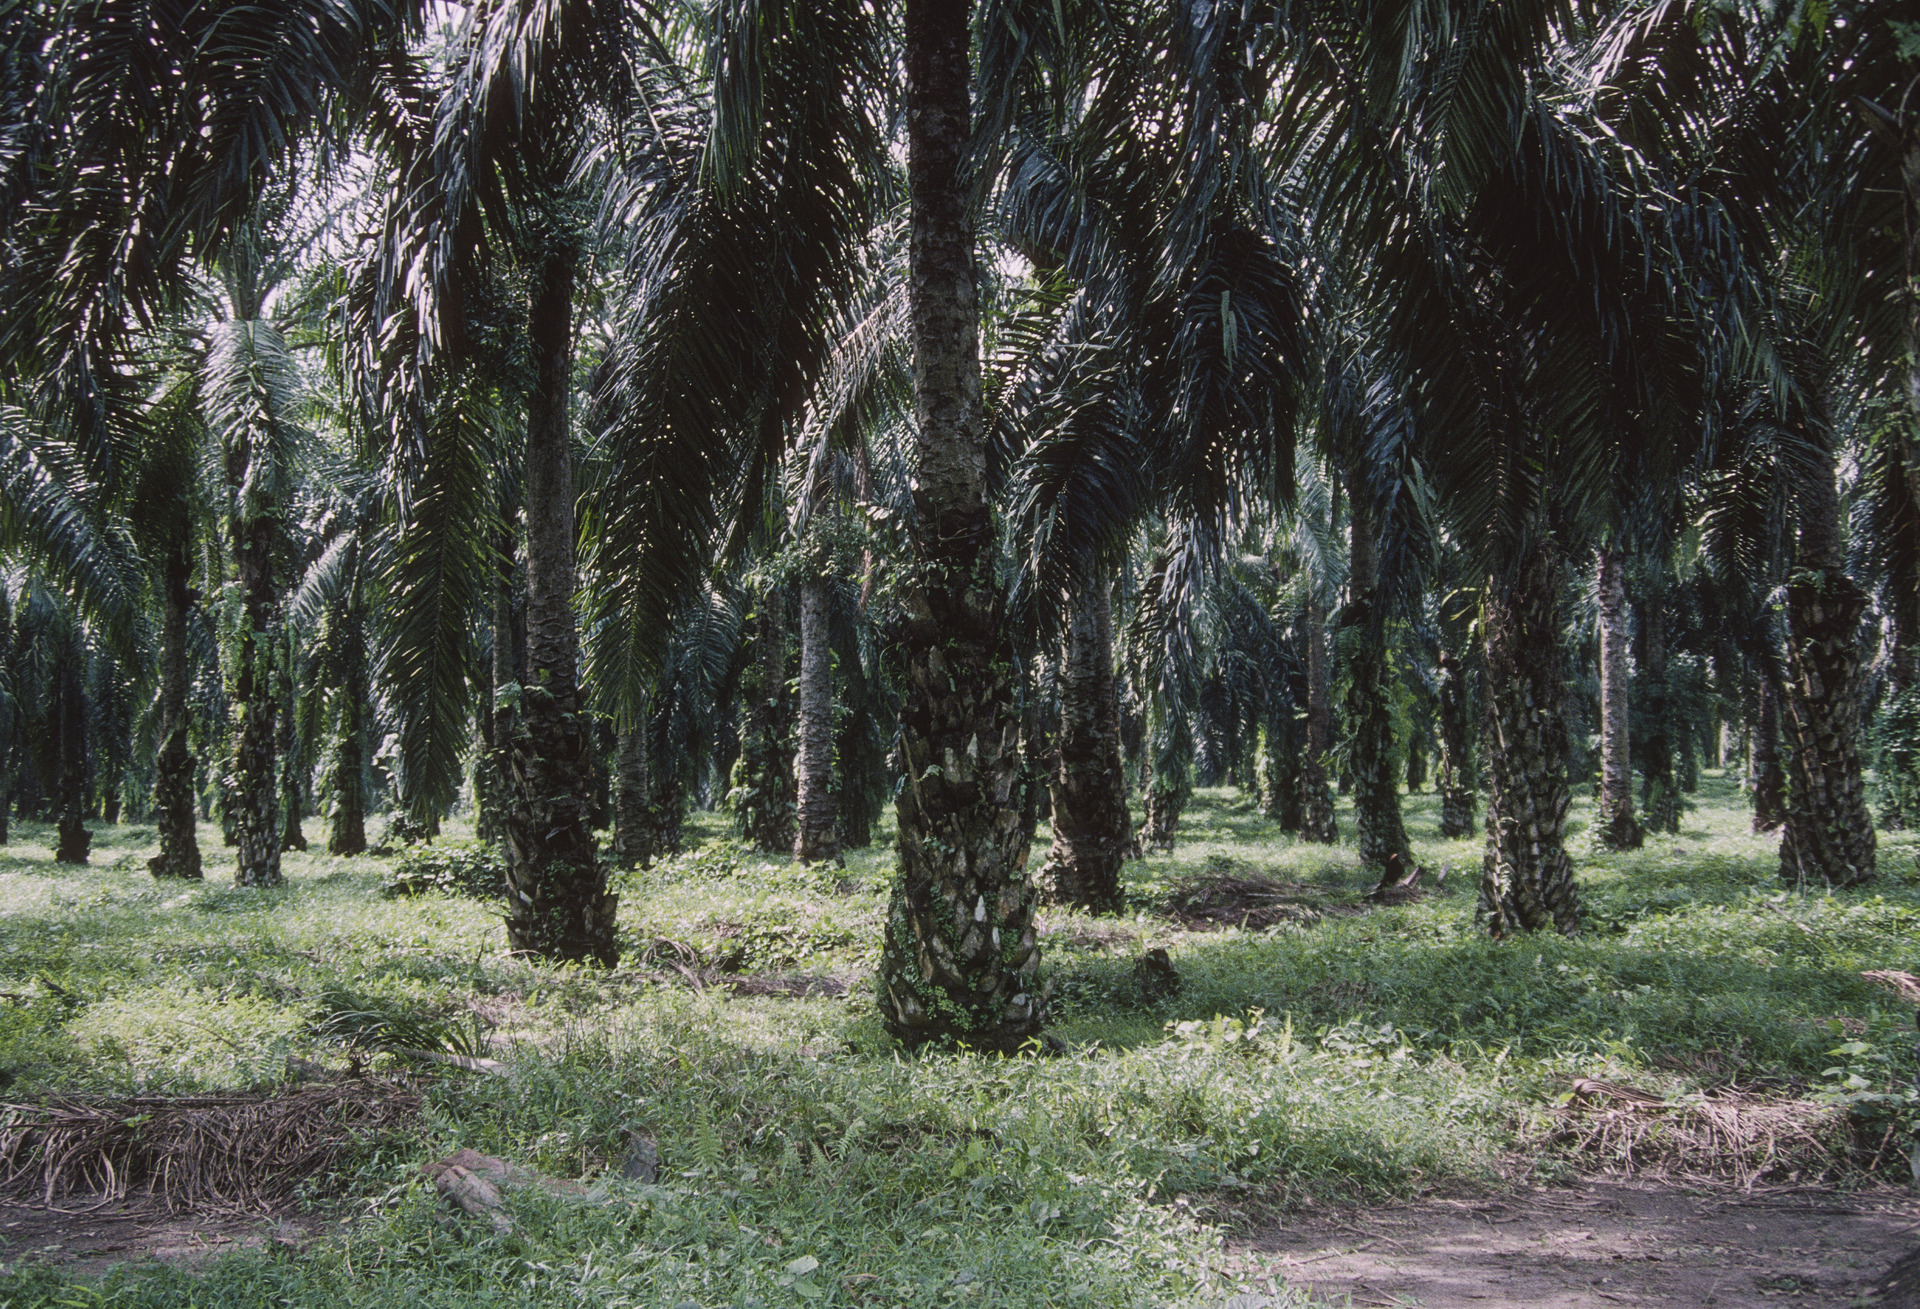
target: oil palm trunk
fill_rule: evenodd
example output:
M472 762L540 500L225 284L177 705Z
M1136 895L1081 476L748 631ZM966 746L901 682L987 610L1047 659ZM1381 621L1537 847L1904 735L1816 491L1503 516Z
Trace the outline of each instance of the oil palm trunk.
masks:
M644 735L644 714L643 710L638 720L617 733L613 782L613 817L612 854L615 862L623 867L646 866L653 856L647 819L648 789Z
M527 539L527 676L510 750L506 834L508 899L507 934L510 948L550 959L614 964L619 956L613 928L617 898L608 893L587 819L589 741L577 687L577 634L574 610L574 501L568 409L573 350L573 304L578 254L563 238L537 258L527 325L536 374L528 402L524 474Z
M1472 748L1473 724L1466 666L1453 652L1444 648L1439 652L1436 694L1438 726L1438 763L1436 786L1440 798L1439 834L1448 839L1471 836L1475 827L1477 782Z
M276 598L271 563L273 520L263 515L236 516L233 532L235 563L242 594L242 628L235 653L236 673L233 702L240 719L234 736L227 802L236 854L236 884L268 888L282 883L281 846L283 834L279 819L279 781L276 768L277 699L274 694L273 651L270 635ZM238 501L245 479L245 453L235 476L230 468L230 481Z
M1865 593L1844 570L1840 528L1841 510L1830 443L1796 489L1799 526L1795 572L1787 585L1787 682L1782 719L1788 744L1787 799L1780 856L1780 877L1793 886L1852 886L1867 882L1875 874L1876 842L1861 772L1859 623L1868 603Z
M1109 588L1103 580L1092 580L1068 598L1068 621L1059 675L1060 721L1055 767L1050 782L1053 839L1042 879L1054 899L1098 913L1119 911L1122 901L1120 870L1133 839L1119 739L1119 718L1112 661L1112 621Z
M1307 664L1307 750L1298 771L1301 794L1300 836L1307 841L1330 844L1339 840L1333 797L1325 765L1333 746L1333 722L1329 684L1329 656L1325 609L1317 595L1309 595L1306 606Z
M834 744L828 585L823 578L810 577L801 584L799 624L800 665L798 682L795 766L796 788L796 829L793 846L794 858L813 863L839 858L838 821L832 784Z
M1358 852L1362 864L1384 868L1397 858L1403 868L1412 866L1412 852L1403 819L1398 781L1393 764L1393 711L1385 615L1380 594L1378 556L1370 492L1356 475L1351 497L1350 598L1340 617L1348 639L1350 680L1346 708L1353 735L1351 761Z
M55 705L58 741L57 762L57 840L54 858L57 863L87 864L92 834L85 826L87 781L86 766L86 704L79 671L83 665L78 639L73 639L55 675Z
M1557 547L1541 534L1525 544L1511 577L1489 577L1483 600L1487 712L1488 840L1481 874L1479 907L1495 936L1551 928L1571 935L1578 926L1577 896L1564 838L1569 799L1565 718L1562 712L1562 666L1559 603L1561 563Z
M1749 729L1748 780L1753 802L1752 831L1762 833L1777 830L1785 819L1785 772L1780 756L1779 694L1772 677L1763 671L1755 680L1754 715Z
M901 727L906 784L897 805L901 867L890 901L877 989L878 1009L886 1030L910 1046L940 1039L1007 1051L1038 1035L1046 1006L1034 983L1039 959L1033 921L1035 893L1026 871L1029 837L1022 816L1021 718L1003 595L995 567L979 362L977 284L965 169L970 133L970 2L909 0L904 15L910 242L909 291L916 424L913 485L917 579L903 633L907 688Z
M1613 850L1639 849L1644 841L1644 833L1636 816L1630 755L1628 629L1629 613L1625 583L1624 561L1618 552L1602 549L1597 556L1598 617L1600 637L1601 781L1593 827L1597 844Z
M1645 719L1648 729L1642 751L1643 807L1647 828L1654 832L1672 834L1679 832L1680 793L1674 770L1676 738L1665 611L1657 595L1644 605L1641 635L1646 688Z
M364 708L368 698L366 615L361 599L357 560L354 577L342 608L339 647L339 691L335 727L336 739L329 785L331 810L327 846L329 855L348 856L363 853L367 847L365 828L365 803L362 779L364 760Z
M786 598L782 590L774 587L761 598L752 623L757 681L743 728L739 758L733 769L733 785L728 799L741 835L763 854L788 853L794 849L796 804L791 737L791 703L788 696Z
M154 877L199 879L203 877L202 860L197 842L194 782L195 759L191 751L188 694L190 680L186 648L188 617L195 598L190 585L192 563L187 541L182 538L169 549L162 568L158 735L161 745L156 761L153 804L160 849L146 864Z

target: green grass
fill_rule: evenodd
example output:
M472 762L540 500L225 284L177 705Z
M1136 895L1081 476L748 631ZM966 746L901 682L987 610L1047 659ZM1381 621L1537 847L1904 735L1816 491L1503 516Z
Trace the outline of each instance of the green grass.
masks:
M628 966L608 974L509 958L497 913L487 903L435 894L389 899L379 893L390 860L289 855L284 890L232 889L216 831L202 831L214 880L197 887L155 884L144 871L151 829L101 828L90 869L52 865L43 827L19 823L0 860L0 1072L14 1101L56 1092L183 1092L277 1084L289 1055L327 1056L312 1027L329 991L413 1020L469 1030L480 1021L512 1075L436 1078L417 1138L370 1144L348 1175L330 1180L336 1236L300 1253L239 1253L192 1272L130 1267L96 1284L21 1265L0 1273L0 1305L967 1305L1217 1304L1235 1289L1210 1270L1233 1214L1332 1197L1381 1198L1562 1168L1515 1154L1573 1075L1594 1075L1678 1096L1732 1084L1810 1096L1854 1075L1873 1093L1908 1077L1912 1014L1857 977L1867 967L1913 967L1920 902L1913 835L1883 837L1881 881L1863 892L1795 897L1778 888L1772 839L1752 837L1731 784L1710 775L1682 832L1634 853L1579 856L1586 934L1490 943L1472 922L1478 842L1435 840L1432 797L1406 799L1419 859L1452 875L1419 903L1264 931L1177 932L1156 910L1182 881L1226 869L1308 883L1329 903L1357 901L1368 885L1349 847L1309 847L1281 836L1235 791L1200 792L1174 852L1128 866L1130 917L1097 922L1049 910L1054 1028L1076 1051L1057 1060L898 1054L879 1031L868 990L890 870L885 849L853 853L844 869L804 869L742 851L713 816L696 816L690 853L619 885ZM588 1198L517 1196L507 1236L447 1212L415 1168L464 1145L602 1186ZM862 978L845 999L742 998L669 981L668 957L735 971ZM630 1129L659 1140L667 1170L651 1188L600 1179ZM1147 945L1166 945L1185 982L1178 996L1149 1002L1131 969ZM1839 1057L1841 1019L1865 1032Z

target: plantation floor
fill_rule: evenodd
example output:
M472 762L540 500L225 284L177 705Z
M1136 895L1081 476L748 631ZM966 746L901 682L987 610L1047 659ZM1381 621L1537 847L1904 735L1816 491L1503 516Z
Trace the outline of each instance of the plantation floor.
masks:
M285 888L240 890L213 827L202 827L208 882L162 886L145 874L151 827L98 827L89 868L53 865L45 827L21 822L0 854L0 1099L0 1137L28 1144L0 1168L0 1200L34 1195L33 1105L75 1104L151 1158L187 1096L272 1105L371 1075L408 1107L347 1141L267 1218L41 1213L0 1205L0 1308L567 1309L1220 1309L1227 1305L1371 1305L1848 1304L1920 1235L1920 1212L1902 1195L1919 1118L1912 1007L1861 973L1920 967L1920 833L1883 835L1880 879L1859 891L1797 893L1779 885L1775 837L1755 836L1731 779L1705 777L1680 829L1628 854L1584 848L1585 797L1573 809L1583 932L1491 942L1473 919L1479 842L1440 840L1432 795L1404 798L1417 859L1434 871L1409 902L1375 907L1351 844L1311 847L1280 833L1232 788L1197 792L1172 851L1127 865L1127 912L1107 919L1047 910L1042 965L1064 1058L901 1053L878 1026L870 988L894 864L885 844L812 869L742 848L721 815L693 815L685 854L617 878L622 964L613 971L549 966L508 954L495 902L443 891L387 896L400 856L288 855ZM420 1168L467 1148L578 1186L513 1193L498 1223L452 1210ZM619 1166L634 1135L659 1143L658 1181L624 1181ZM397 1047L468 1058L471 1072L395 1053ZM1179 980L1141 961L1164 949Z
M1242 1267L1340 1303L1347 1296L1354 1306L1419 1304L1424 1309L1579 1309L1618 1304L1732 1309L1789 1304L1820 1306L1870 1305L1888 1267L1920 1244L1920 1203L1894 1191L1842 1194L1818 1188L1771 1194L1661 1183L1584 1179L1570 1186L1535 1186L1475 1199L1443 1199L1305 1213L1233 1247Z
M265 1217L170 1212L160 1206L136 1198L80 1213L27 1205L0 1206L0 1259L9 1264L55 1268L77 1275L98 1276L119 1265L153 1261L188 1269L236 1251L257 1251L270 1244L296 1249L326 1227L323 1219L307 1213Z

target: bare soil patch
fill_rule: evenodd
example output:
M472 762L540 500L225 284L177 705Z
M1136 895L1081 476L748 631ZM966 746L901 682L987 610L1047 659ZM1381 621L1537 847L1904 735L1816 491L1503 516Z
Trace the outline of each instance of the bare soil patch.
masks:
M144 1196L109 1201L96 1207L65 1210L11 1203L0 1204L0 1264L56 1265L80 1275L100 1276L117 1264L149 1260L189 1267L225 1253L276 1243L298 1248L320 1232L326 1220L310 1214L271 1217L169 1212L165 1206Z
M1748 1192L1734 1185L1669 1185L1642 1180L1585 1180L1568 1187L1535 1186L1510 1194L1473 1198L1434 1198L1384 1207L1332 1207L1295 1214L1232 1245L1228 1273L1243 1287L1276 1291L1283 1282L1339 1304L1459 1309L1591 1309L1622 1304L1716 1307L1877 1304L1887 1269L1920 1242L1920 1201L1892 1190L1845 1192L1813 1187Z

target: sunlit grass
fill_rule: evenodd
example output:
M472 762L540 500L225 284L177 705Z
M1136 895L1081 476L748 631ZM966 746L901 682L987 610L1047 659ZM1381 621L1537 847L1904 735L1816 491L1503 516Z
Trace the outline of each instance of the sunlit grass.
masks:
M1172 853L1128 865L1129 912L1116 921L1046 910L1056 1032L1075 1049L1067 1058L901 1057L879 1031L869 990L892 863L885 842L834 867L802 868L741 849L716 815L695 815L687 854L617 881L626 964L610 973L538 965L509 956L495 907L455 896L382 897L385 859L289 854L285 889L235 889L215 828L201 831L211 879L200 886L155 883L145 872L151 829L101 828L88 869L53 865L44 827L19 823L0 858L0 1063L13 1099L58 1092L190 1091L278 1084L288 1055L332 1059L309 1025L328 986L428 1019L486 1024L509 1077L446 1076L435 1083L418 1140L370 1151L336 1187L348 1197L350 1242L289 1256L239 1255L198 1274L139 1273L90 1293L125 1304L685 1304L1100 1304L1216 1302L1230 1291L1209 1271L1222 1217L1243 1208L1482 1183L1561 1165L1514 1154L1574 1075L1602 1076L1675 1097L1734 1084L1804 1095L1821 1086L1840 1019L1900 1077L1913 1015L1857 976L1866 967L1909 967L1920 913L1911 835L1885 840L1881 881L1860 892L1795 896L1778 885L1773 838L1753 836L1732 784L1708 776L1681 833L1629 854L1579 853L1585 932L1491 943L1473 922L1479 841L1439 841L1432 796L1406 797L1417 858L1449 876L1416 903L1264 930L1181 931L1156 910L1179 884L1222 871L1308 884L1326 905L1355 904L1369 885L1350 846L1312 847L1278 833L1238 791L1201 791ZM659 1139L668 1171L657 1188L613 1184L593 1200L517 1199L511 1236L450 1216L412 1170L461 1145L505 1155L563 1177L598 1178L631 1129ZM845 998L744 998L716 985L735 973L828 975L854 983ZM1149 1001L1132 972L1142 949L1166 946L1185 982L1177 995ZM0 1298L34 1304L64 1281L16 1271ZM694 958L698 991L661 959Z

